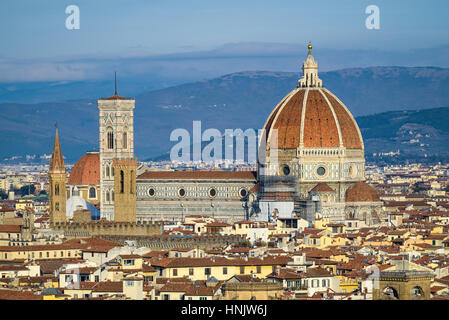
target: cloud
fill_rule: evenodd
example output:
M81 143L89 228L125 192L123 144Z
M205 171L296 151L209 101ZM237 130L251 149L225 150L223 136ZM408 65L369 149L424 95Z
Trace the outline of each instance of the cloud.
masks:
M196 51L157 55L145 54L146 48L130 48L128 52L118 56L89 56L68 58L60 57L52 59L21 60L0 58L0 82L65 81L98 80L110 78L112 71L117 70L128 77L136 77L151 74L156 77L169 78L183 78L187 81L247 70L286 71L300 71L300 66L307 52L304 44L272 43L249 43L230 43L208 51ZM322 71L354 67L397 65L406 66L431 66L449 67L449 45L436 48L426 48L406 51L356 50L340 50L317 47L313 49Z

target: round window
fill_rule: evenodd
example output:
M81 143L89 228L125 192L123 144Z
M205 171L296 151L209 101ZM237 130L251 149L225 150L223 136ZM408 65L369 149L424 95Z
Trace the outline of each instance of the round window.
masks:
M239 194L241 198L243 198L247 196L247 194L248 194L246 189L242 188L241 190L240 188Z
M209 188L209 196L212 198L216 196L217 194L217 192L215 188L211 188L210 190Z
M155 195L155 189L154 188L150 188L149 190L148 188L148 195L152 197Z
M284 175L286 176L290 174L290 170L289 166L285 165L282 170Z
M178 190L178 194L180 197L184 197L186 193L185 189L181 188Z
M317 173L319 176L323 176L326 172L325 168L321 166L317 168Z

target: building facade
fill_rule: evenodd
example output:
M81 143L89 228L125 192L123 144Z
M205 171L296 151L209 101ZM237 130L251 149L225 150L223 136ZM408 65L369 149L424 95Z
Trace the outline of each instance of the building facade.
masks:
M228 222L248 219L249 207L249 197L250 190L256 182L255 172L247 171L238 172L234 171L147 171L140 174L137 178L137 221L160 220L170 220L181 221L188 215L204 215Z

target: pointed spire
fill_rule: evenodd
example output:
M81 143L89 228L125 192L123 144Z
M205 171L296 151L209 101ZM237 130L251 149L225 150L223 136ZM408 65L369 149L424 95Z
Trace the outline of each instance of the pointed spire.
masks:
M303 76L298 83L298 87L322 87L322 80L318 76L318 64L315 60L312 54L312 47L311 42L309 42L308 49L308 54L303 64L302 68L303 72Z
M117 96L118 95L117 92L117 83L116 70L115 72L115 94L113 95Z
M64 170L65 172L65 168L64 161L60 144L58 130L57 123L55 123L56 132L55 136L53 149L52 156L50 162L50 171L59 170Z
M109 97L101 98L98 100L135 100L131 98L122 97L118 95L117 84L117 73L118 72L114 71L114 95Z

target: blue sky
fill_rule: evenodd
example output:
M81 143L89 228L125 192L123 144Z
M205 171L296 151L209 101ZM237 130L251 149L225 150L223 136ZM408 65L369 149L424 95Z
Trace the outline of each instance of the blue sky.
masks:
M109 59L162 55L171 53L204 52L225 48L224 54L233 54L232 50L241 50L244 43L257 43L256 49L271 49L274 43L283 48L290 45L305 45L311 40L316 48L323 48L345 50L361 50L406 51L418 48L430 48L448 45L449 20L447 16L449 9L449 0L414 1L410 0L326 0L314 1L292 0L238 0L217 1L213 0L52 0L2 0L0 4L0 28L1 32L0 51L0 71L5 78L0 77L0 81L40 80L60 78L64 80L101 77L101 73L90 67L88 71L82 69L84 59L103 61ZM66 30L65 25L66 15L65 8L74 4L80 8L81 30ZM380 30L368 30L365 26L365 7L373 4L380 8ZM70 66L52 66L57 61L65 61L76 58L77 63ZM38 60L39 66L34 65Z
M297 0L259 1L249 0L242 1L228 0L224 1L208 0L63 0L1 0L0 29L2 33L0 52L3 57L28 58L64 56L98 55L160 54L173 52L207 50L227 43L256 42L303 43L312 40L316 45L334 48L378 48L384 46L396 49L430 47L448 43L449 22L447 18L449 2L445 0L414 1L408 0L373 0L305 1ZM80 7L81 29L68 31L65 27L65 8L72 3ZM364 23L366 6L374 4L380 8L381 30L366 30Z

